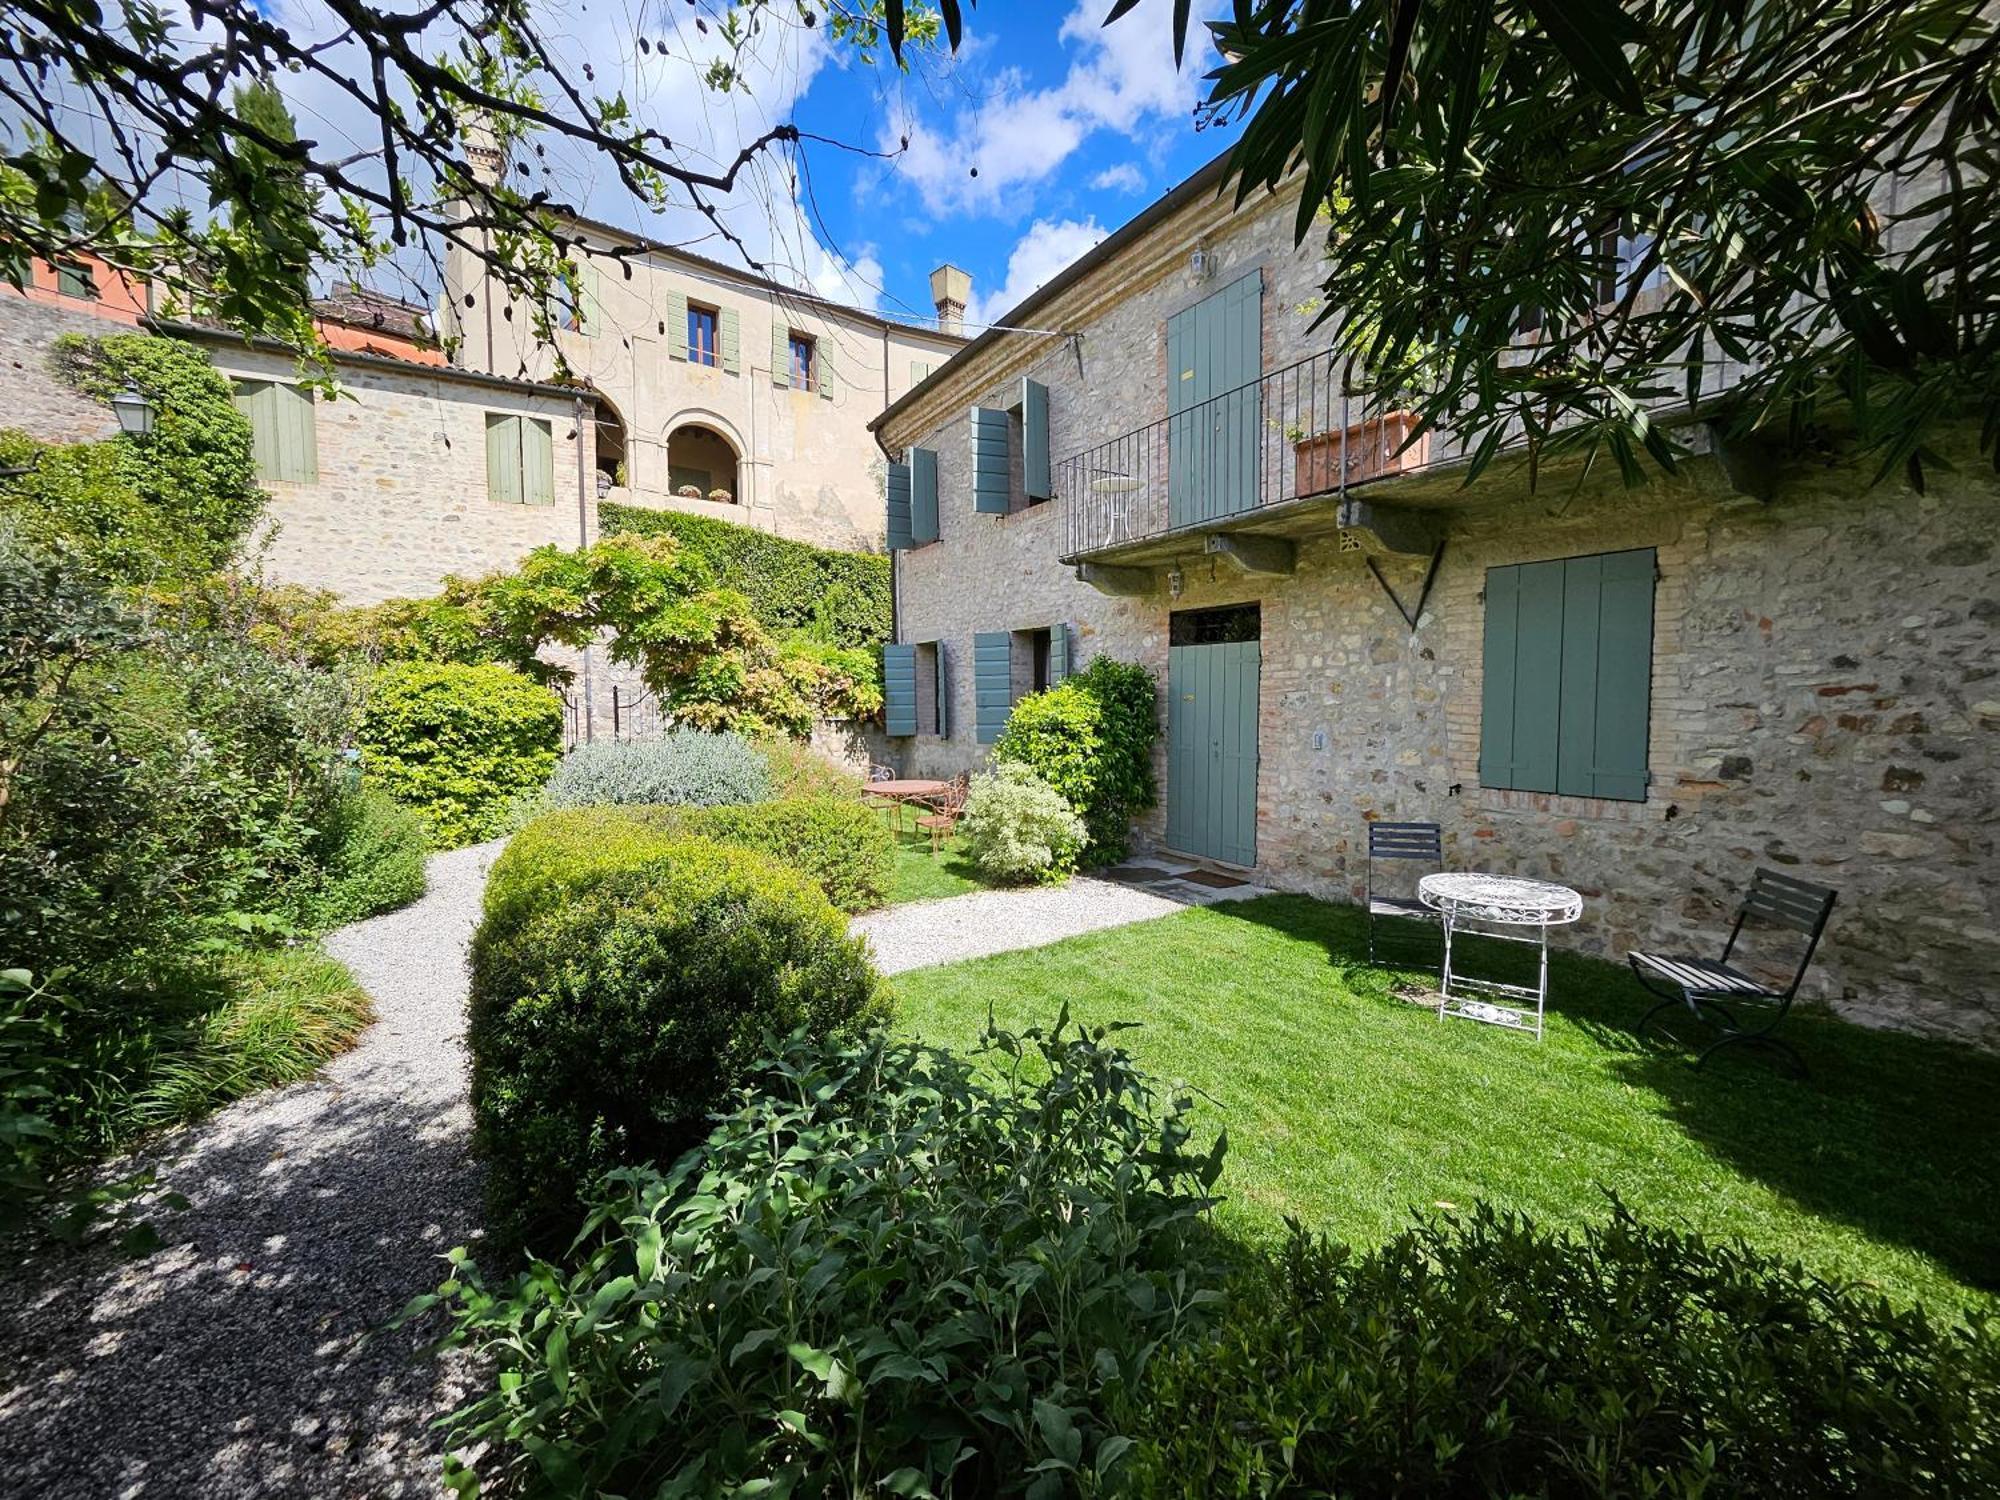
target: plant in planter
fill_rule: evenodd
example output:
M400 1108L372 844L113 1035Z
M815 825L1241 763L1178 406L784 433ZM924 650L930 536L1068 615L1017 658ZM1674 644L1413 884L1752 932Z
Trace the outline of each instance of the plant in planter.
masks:
M1287 436L1296 450L1296 493L1301 496L1326 492L1347 485L1424 466L1428 458L1429 434L1408 441L1419 419L1414 411L1393 411L1374 416L1365 416L1346 426L1309 434L1298 428L1287 428Z
M709 491L707 497L710 501L720 503L732 503L734 498L732 491L722 487L717 487Z
M698 485L690 484L684 484L679 486L676 492L679 497L690 499L702 499L702 492Z

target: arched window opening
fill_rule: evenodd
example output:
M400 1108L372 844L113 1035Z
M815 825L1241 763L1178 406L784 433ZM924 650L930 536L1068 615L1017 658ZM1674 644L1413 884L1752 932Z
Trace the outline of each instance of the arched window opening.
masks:
M712 428L697 424L689 424L672 431L668 443L669 486L674 493L685 498L700 498L733 503L738 499L738 477L739 455L728 439Z

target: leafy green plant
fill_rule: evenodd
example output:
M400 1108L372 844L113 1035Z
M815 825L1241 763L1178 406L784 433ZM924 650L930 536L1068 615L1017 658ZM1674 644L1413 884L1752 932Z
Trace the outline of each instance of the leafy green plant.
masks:
M852 913L882 905L894 875L895 839L880 814L856 800L832 797L799 797L758 804L705 807L629 805L553 811L534 819L517 835L489 881L489 912L510 902L517 891L533 891L549 881L575 881L694 836L761 853L810 878L837 908Z
M996 762L1022 763L1061 794L1084 819L1088 834L1085 863L1113 863L1127 853L1132 819L1157 804L1152 755L1158 732L1156 689L1148 669L1098 655L1085 669L1045 692L1029 695L1016 703L993 751Z
M493 1386L454 1418L454 1445L494 1444L480 1467L518 1494L1057 1495L1116 1483L1137 1431L1106 1416L1161 1350L1204 1331L1218 1301L1224 1263L1203 1222L1225 1147L1190 1152L1191 1099L1165 1098L1101 1032L1086 1036L1062 1019L1050 1030L990 1035L976 1059L875 1036L852 1048L794 1040L759 1065L700 1146L671 1168L618 1171L598 1190L576 1270L540 1262L513 1283L489 1289L463 1249L440 1295L455 1316L451 1342L478 1350L496 1372Z
M162 1051L131 1105L134 1122L146 1128L188 1121L253 1092L303 1079L346 1049L373 1017L371 1003L342 964L312 946L239 953L221 960L212 979L216 1000L189 1022L184 1035Z
M1141 1438L1131 1466L1137 1495L1289 1494L1640 1493L1690 1497L1708 1494L1988 1495L2000 1487L2000 1346L1984 1323L1943 1328L1861 1289L1843 1289L1741 1246L1640 1224L1619 1204L1609 1222L1570 1236L1483 1205L1422 1223L1366 1255L1295 1230L1280 1265L1243 1282L1213 1342L1176 1349L1155 1364L1141 1399L1120 1416Z
M1070 875L1085 844L1086 826L1064 797L1027 767L1017 762L1000 762L992 771L974 776L959 831L969 857L985 876L1000 882L1060 881Z
M122 583L149 584L194 578L222 566L234 556L267 498L253 481L250 424L234 405L232 387L203 350L182 341L134 333L99 336L63 335L56 341L50 361L58 378L107 405L112 395L130 386L154 402L155 420L151 433L75 445L41 445L19 433L0 433L0 463L27 469L0 487L0 511L11 516L24 539L61 552L99 577Z
M431 844L423 817L376 787L362 786L342 792L332 805L316 849L314 864L287 889L282 910L293 925L310 932L323 932L407 905L423 895L427 881L425 865Z
M761 740L757 745L767 764L774 799L821 796L859 798L863 783L859 773L829 759L807 743L787 738Z
M408 662L387 664L371 677L357 736L365 776L422 815L438 843L449 848L494 835L514 798L545 786L557 763L563 719L561 706L553 693L503 666Z
M603 504L599 509L600 525L606 535L670 536L682 550L702 559L719 586L739 591L748 601L753 615L767 630L780 634L815 626L832 645L868 649L879 647L891 634L890 559L880 554L846 552L816 547L742 525L679 512Z
M518 840L497 863L473 949L468 1033L476 1143L487 1161L488 1202L494 1231L502 1243L559 1244L576 1227L592 1184L612 1166L670 1161L703 1134L705 1117L743 1077L766 1037L803 1027L816 1036L848 1036L887 1015L887 999L859 941L848 937L845 920L805 877L749 851L694 838L665 843L635 835L613 855L596 854L574 867Z
M546 789L546 800L553 808L635 803L708 805L764 801L770 790L768 763L756 748L737 734L675 729L649 741L609 742L579 746L567 755Z

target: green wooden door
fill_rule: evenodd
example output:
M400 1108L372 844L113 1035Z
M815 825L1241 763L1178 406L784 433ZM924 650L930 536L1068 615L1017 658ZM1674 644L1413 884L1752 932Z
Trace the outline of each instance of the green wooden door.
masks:
M1256 505L1261 415L1261 271L1253 271L1167 321L1170 521L1176 527L1219 519Z
M1252 641L1170 647L1169 655L1169 743L1167 843L1182 852L1247 866L1255 865L1260 642Z

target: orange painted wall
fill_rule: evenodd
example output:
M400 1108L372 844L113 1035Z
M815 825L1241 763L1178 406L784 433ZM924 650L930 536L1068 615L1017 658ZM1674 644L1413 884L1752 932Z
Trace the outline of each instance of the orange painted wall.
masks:
M20 290L0 280L0 293L20 296L78 311L86 311L113 321L136 325L149 313L146 282L115 269L97 257L81 253L72 259L88 269L98 294L95 298L80 298L62 294L55 265L40 259L33 260L29 287Z

